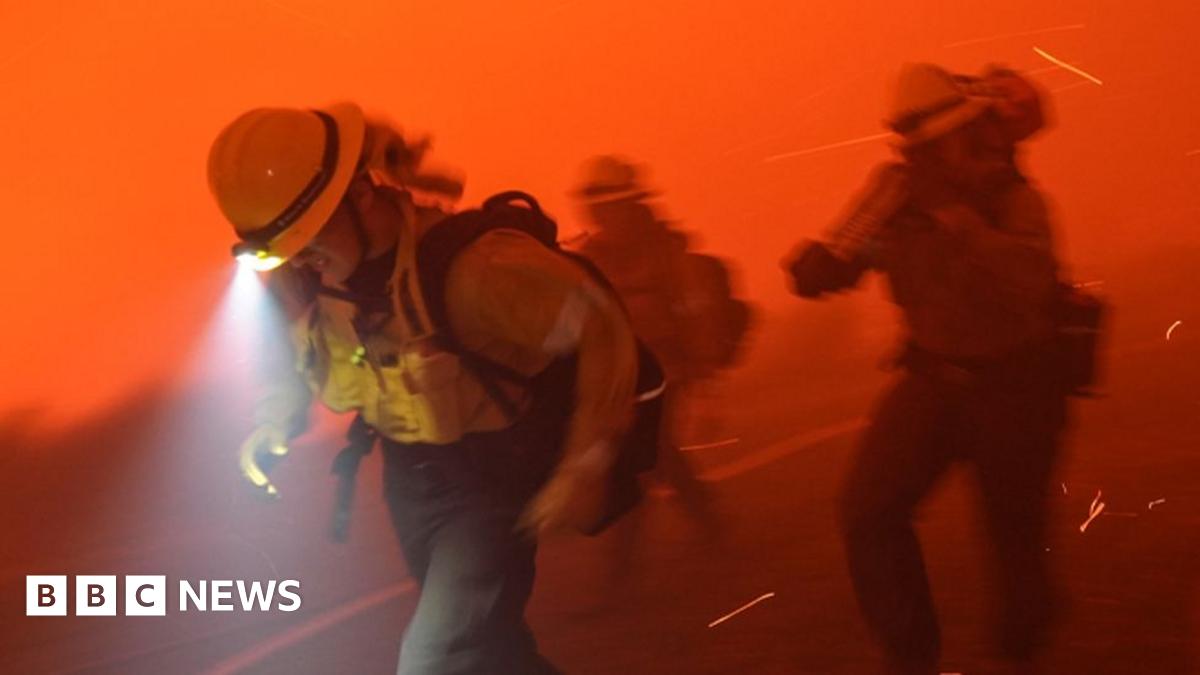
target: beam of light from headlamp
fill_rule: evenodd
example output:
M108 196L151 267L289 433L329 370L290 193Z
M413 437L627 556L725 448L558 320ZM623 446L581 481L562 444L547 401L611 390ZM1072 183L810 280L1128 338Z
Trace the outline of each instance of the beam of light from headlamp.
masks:
M212 310L212 315L207 328L197 342L196 349L189 360L183 377L188 387L229 392L232 396L224 398L223 410L205 411L215 414L249 417L246 411L253 403L253 396L249 394L256 389L253 355L260 349L264 332L283 319L273 309L269 295L255 267L240 261L234 268L225 267L229 276L224 295Z
M234 579L263 580L300 579L308 587L310 577L305 560L294 555L295 542L316 540L323 536L328 509L297 498L286 509L272 508L257 497L238 471L238 446L253 427L254 401L265 349L286 330L286 321L259 274L247 265L232 265L226 257L211 282L222 285L225 291L205 305L179 308L208 314L192 351L177 366L172 386L155 392L153 403L129 418L129 430L118 440L136 447L119 448L120 466L111 470L122 479L105 484L89 476L82 479L87 489L106 487L114 492L97 502L107 507L88 514L92 528L104 534L104 548L88 555L87 560L103 560L107 569L147 568L170 579ZM101 670L135 670L154 657L145 651L145 640L117 627L105 633L105 648L94 653ZM192 645L187 636L227 635L229 618L218 613L188 612L170 625L149 631L156 644ZM311 494L327 484L324 472L314 472L307 481L292 480L287 485L296 495ZM295 537L271 536L284 529ZM295 527L296 520L311 527Z
M322 536L328 514L324 504L312 505L312 512L304 514L310 503L293 501L288 510L272 509L264 504L238 468L238 446L254 430L256 401L279 367L291 373L292 359L287 344L288 325L282 308L268 289L267 278L251 266L240 264L224 268L228 278L226 294L213 309L211 321L188 365L186 377L196 394L182 401L174 416L162 425L171 440L172 474L163 481L163 491L186 490L194 510L189 516L212 527L221 533L210 541L210 560L234 578L277 578L295 573L278 547L262 539L263 532L279 528L299 513L315 524L310 531L297 531L296 538ZM284 500L311 492L327 484L324 473L292 477L282 491ZM183 568L177 576L198 576Z

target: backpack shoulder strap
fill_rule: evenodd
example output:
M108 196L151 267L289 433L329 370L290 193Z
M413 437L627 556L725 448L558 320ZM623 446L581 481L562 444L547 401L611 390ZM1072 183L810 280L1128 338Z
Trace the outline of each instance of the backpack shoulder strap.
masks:
M458 343L450 326L445 301L446 279L450 266L457 255L469 245L487 233L497 229L514 229L530 235L547 247L583 268L589 276L623 306L619 295L599 268L589 259L577 253L562 249L557 242L557 224L545 214L532 196L517 190L497 194L485 201L480 209L462 212L446 218L426 232L418 243L417 258L418 276L428 314L444 348L460 356L462 362L476 374L496 400L492 391L495 378L524 383L529 379L502 365L469 352ZM639 393L651 391L662 384L662 374L655 358L639 341Z
M473 353L463 347L454 334L450 324L445 300L447 275L454 260L462 251L489 232L499 229L512 229L524 232L557 251L557 225L542 212L535 198L523 192L510 191L498 194L485 201L481 208L457 213L444 219L425 232L417 244L417 274L427 313L438 341L442 348L457 355L464 366L476 377L488 394L511 420L519 414L518 407L503 390L498 381L502 380L527 385L530 379L505 366Z
M485 201L481 208L461 212L445 218L424 233L417 245L417 261L418 279L429 316L442 339L453 340L445 303L446 281L449 268L459 253L483 236L496 229L514 229L528 234L547 246L557 250L557 225L545 215L533 196L517 191L499 193Z

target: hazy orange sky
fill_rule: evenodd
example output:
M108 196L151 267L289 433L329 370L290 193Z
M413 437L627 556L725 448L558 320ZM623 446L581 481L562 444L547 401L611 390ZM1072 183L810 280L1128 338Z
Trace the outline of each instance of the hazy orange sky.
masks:
M316 105L349 98L409 129L434 133L436 160L467 171L467 205L499 189L519 187L538 195L569 232L578 221L566 195L581 160L594 153L619 152L649 163L666 212L702 234L705 246L739 261L750 293L769 307L779 306L785 292L775 262L796 240L824 228L872 164L889 156L882 139L769 161L774 156L878 134L888 78L903 60L928 60L971 72L994 60L1028 71L1052 94L1057 125L1030 148L1030 171L1053 196L1069 262L1081 276L1106 275L1124 260L1200 240L1200 59L1193 44L1200 32L1200 3L1189 0L1150 3L1012 0L992 3L796 0L720 2L319 2L312 0L126 2L4 3L0 10L0 84L5 94L0 191L8 220L1 348L5 369L0 412L34 404L74 415L173 372L191 355L231 276L230 233L208 195L204 172L208 145L217 130L244 109L262 105ZM1034 45L1101 78L1098 86L1039 57ZM1194 295L1176 299L1194 307Z

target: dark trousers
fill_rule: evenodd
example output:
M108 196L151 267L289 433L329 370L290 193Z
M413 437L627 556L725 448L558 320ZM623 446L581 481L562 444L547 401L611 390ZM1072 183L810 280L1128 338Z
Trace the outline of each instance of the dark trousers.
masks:
M540 675L558 672L539 653L523 614L534 582L535 539L516 531L516 522L525 504L544 474L545 462L521 461L518 445L522 442L512 431L474 436L452 446L409 446L388 442L383 443L385 473L384 484L386 501L410 571L422 589L417 608L402 640L398 675Z
M919 358L883 398L853 462L840 496L842 532L854 589L868 626L883 647L893 672L936 673L940 644L939 630L918 540L911 525L915 508L947 468L958 459L970 464L978 481L985 520L999 574L1001 601L1000 637L1003 654L1013 660L1028 660L1043 640L1052 615L1052 594L1045 549L1048 489L1065 419L1065 397L1055 378L1052 354L1039 350L975 372Z

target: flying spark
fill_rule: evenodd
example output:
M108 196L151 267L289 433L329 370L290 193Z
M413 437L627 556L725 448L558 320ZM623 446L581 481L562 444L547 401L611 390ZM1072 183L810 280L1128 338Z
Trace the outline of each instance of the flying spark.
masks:
M943 45L943 48L952 48L975 44L1002 40L1011 38L1026 37L1055 32L1059 32L1084 29L1086 24L1071 24L1066 25L1033 30L1024 32L1000 34L986 37L974 38Z
M1068 489L1065 483L1061 483L1061 485L1062 491L1064 495L1069 495Z
M1060 60L1041 49L1035 46L1033 49L1037 54L1049 61L1098 85L1104 84L1101 80L1077 67Z
M1081 525L1079 529L1081 533L1084 533L1088 527L1105 509L1105 504L1100 501L1102 492L1098 490L1097 494L1092 503L1089 509L1089 516L1085 522Z
M1166 340L1171 340L1172 334L1175 329L1182 324L1182 320L1177 320L1169 327L1166 333Z
M794 132L790 130L759 137L739 144L721 153L724 156L729 156L759 145L784 138ZM830 85L822 88L811 94L796 99L793 105L800 106L826 95L839 86L845 86L845 81L837 85ZM805 106L810 113L820 107Z
M757 604L775 596L775 592L770 592L765 594L729 613L719 618L708 624L708 628L712 628L747 610Z
M684 446L679 447L679 450L684 451L693 451L734 445L740 442L740 438L732 438L714 442Z
M1148 504L1148 510L1153 510L1156 505L1160 505L1166 503L1166 498L1160 498L1152 501Z
M779 161L785 159L807 155L829 150L872 142L892 136L891 132L886 132L875 134L833 143L769 156L763 159L763 163L769 163Z

